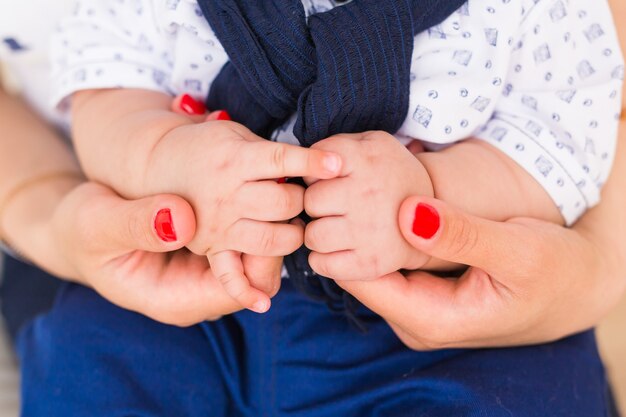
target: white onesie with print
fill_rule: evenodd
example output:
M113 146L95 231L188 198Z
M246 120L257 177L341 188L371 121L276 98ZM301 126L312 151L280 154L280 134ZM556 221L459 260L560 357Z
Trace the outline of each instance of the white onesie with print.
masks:
M569 225L599 200L600 190L609 173L615 149L624 69L623 60L607 0L470 0L443 23L416 36L411 69L410 102L407 118L396 135L401 140L417 137L433 150L472 137L487 141L520 164L549 193ZM72 16L63 22L54 41L53 63L55 70L53 85L55 103L59 103L76 91L95 88L144 88L174 95L187 93L199 99L206 97L212 82L228 59L227 55L194 0L80 0ZM302 0L307 16L339 6L331 0ZM291 130L292 121L275 133L274 139L297 144Z

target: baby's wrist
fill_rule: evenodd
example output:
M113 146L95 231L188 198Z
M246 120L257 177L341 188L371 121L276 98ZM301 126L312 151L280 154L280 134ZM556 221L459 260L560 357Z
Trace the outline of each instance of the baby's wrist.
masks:
M414 154L419 164L416 164L417 169L421 171L419 174L421 175L422 179L420 182L419 189L416 195L428 197L437 198L435 185L433 181L433 178L429 169L430 163L428 153L424 152L422 153Z
M165 192L172 192L163 181L166 177L175 180L172 176L164 175L169 172L178 172L174 165L182 158L172 157L181 151L181 146L186 146L180 143L186 135L180 131L193 123L188 118L174 113L169 113L167 120L157 127L156 139L153 139L149 150L143 162L139 167L141 173L139 184L137 188L138 194L132 197L141 197L151 194Z

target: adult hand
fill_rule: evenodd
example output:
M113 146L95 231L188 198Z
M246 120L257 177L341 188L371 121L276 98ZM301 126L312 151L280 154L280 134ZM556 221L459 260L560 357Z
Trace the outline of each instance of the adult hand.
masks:
M196 224L192 208L184 199L171 195L160 195L132 201L124 200L108 188L89 181L77 187L66 196L59 205L52 220L50 234L56 241L54 245L68 267L59 273L91 286L104 297L118 306L141 313L160 322L182 326L190 325L237 311L243 308L225 293L221 285L211 272L206 257L197 256L182 248L194 237ZM281 259L268 263L257 257L251 258L243 256L244 265L257 273L250 278L255 286L270 296L275 295L280 285Z
M602 203L591 210L571 229L532 219L519 218L499 223L471 216L436 199L411 196L403 202L399 214L399 224L405 238L416 248L434 257L471 266L458 278L445 279L425 272L393 273L370 282L344 281L337 283L387 320L396 333L409 347L420 350L459 347L496 347L548 342L592 327L619 301L626 285L623 268L626 263L626 223L622 214L626 203L626 146L619 142L613 172L603 191ZM626 121L622 121L622 139L626 131ZM431 238L420 238L414 231Z
M468 215L434 199L411 197L404 202L400 214L400 225L407 240L418 249L435 257L472 266L458 279L445 279L422 271L410 272L405 276L398 272L390 274L372 282L336 282L371 309L385 318L406 345L417 350L459 347L489 347L528 344L548 341L593 326L597 316L588 316L586 306L601 299L605 292L590 283L590 279L601 279L609 274L607 265L598 247L579 233L545 222L528 219L517 219L502 223L490 221ZM418 204L427 204L440 215L440 228L431 239L423 239L412 233L413 218Z

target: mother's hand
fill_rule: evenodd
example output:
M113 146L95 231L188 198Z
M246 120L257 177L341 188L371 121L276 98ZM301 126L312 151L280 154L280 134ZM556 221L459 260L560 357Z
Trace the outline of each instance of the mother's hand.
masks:
M196 224L194 213L190 205L182 198L171 195L160 195L132 201L125 200L108 188L93 182L89 182L78 186L65 197L57 208L51 224L50 236L57 240L55 245L65 270L56 272L92 287L108 300L121 307L141 313L160 322L183 326L215 318L240 310L241 306L228 296L211 272L206 258L194 255L182 248L194 237ZM253 284L271 297L277 292L280 285L281 257L273 263L244 257L244 266L248 266L258 274L250 278ZM158 212L168 214L162 209L169 209L174 232L166 230L166 239L159 237L155 221ZM250 265L251 261L260 265Z
M548 342L592 327L619 302L626 286L626 221L624 217L626 202L626 120L622 120L613 172L604 188L601 204L586 213L571 230L547 222L520 218L504 222L494 222L468 215L436 199L411 197L402 204L399 216L399 224L406 239L417 248L434 257L471 266L459 279L443 279L426 272L394 273L371 282L343 281L338 283L371 309L384 317L402 340L413 349L430 349L454 347L495 347ZM429 204L439 214L439 228L431 239L422 239L412 232L418 203Z
M400 225L406 239L417 248L435 257L472 266L459 279L443 279L425 272L394 273L372 282L337 282L345 289L374 311L385 318L405 344L414 349L429 349L457 347L492 347L547 342L593 326L601 315L616 302L624 285L603 285L599 280L608 280L616 266L605 252L595 244L592 234L581 230L572 230L534 219L515 219L504 223L485 220L465 214L435 199L411 197L402 204L400 215ZM415 213L419 203L429 204L439 214L440 228L430 240L422 239L411 232Z

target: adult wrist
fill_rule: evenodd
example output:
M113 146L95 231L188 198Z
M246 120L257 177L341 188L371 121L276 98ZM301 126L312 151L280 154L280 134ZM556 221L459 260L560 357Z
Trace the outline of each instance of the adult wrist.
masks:
M46 252L51 252L56 245L48 230L49 223L59 203L69 191L83 181L82 175L78 171L68 170L47 173L32 177L17 184L6 193L0 201L0 239L21 258L39 265L46 266L46 259L53 259L53 256L47 256Z

